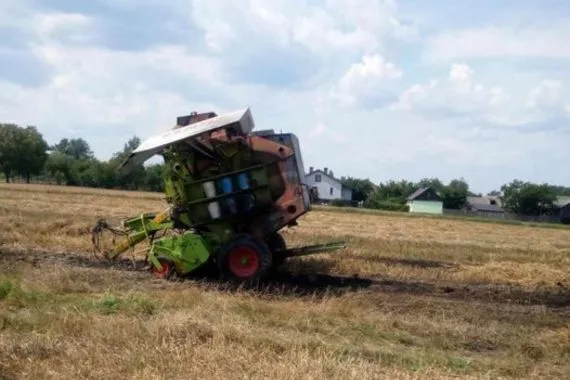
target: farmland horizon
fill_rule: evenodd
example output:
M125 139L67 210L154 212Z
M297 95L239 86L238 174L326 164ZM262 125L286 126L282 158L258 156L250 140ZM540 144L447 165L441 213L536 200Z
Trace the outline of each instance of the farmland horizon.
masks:
M569 228L537 228L527 224L513 225L431 217L411 217L389 212L346 212L340 209L317 208L301 218L297 227L280 231L290 247L344 239L348 247L343 251L290 259L262 289L235 289L220 282L192 277L176 282L155 279L142 267L143 251L108 262L94 257L90 239L91 226L101 217L115 223L124 218L163 209L165 204L160 193L59 186L0 184L0 378L154 378L158 377L319 378L345 379L378 378L404 379L491 378L564 378L569 373L570 253L567 244Z

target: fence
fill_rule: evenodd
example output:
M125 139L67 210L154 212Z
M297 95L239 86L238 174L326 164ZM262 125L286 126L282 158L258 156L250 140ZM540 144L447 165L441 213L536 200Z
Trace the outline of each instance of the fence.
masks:
M517 221L523 222L540 223L562 223L561 217L558 213L553 215L542 215L538 216L524 215L506 212L477 211L449 209L443 209L443 215L450 216L470 218L476 218L494 220ZM360 202L336 200L334 201L317 201L313 204L332 206L338 206L362 208L363 206ZM391 210L383 210L387 212Z
M57 184L55 180L52 178L48 176L42 175L38 176L34 176L30 177L30 184ZM26 183L26 178L21 176L15 176L11 177L10 182L15 183L21 184ZM4 175L0 173L0 183L6 183L6 179Z
M462 210L444 209L443 212L444 215L466 217L485 218L502 220L526 222L547 223L561 223L561 219L559 215L542 215L538 216L524 215L506 212L503 213L499 212L471 211Z

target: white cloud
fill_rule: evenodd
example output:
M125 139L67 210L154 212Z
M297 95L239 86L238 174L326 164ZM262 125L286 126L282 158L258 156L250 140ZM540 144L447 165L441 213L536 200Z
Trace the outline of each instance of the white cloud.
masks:
M51 33L58 30L70 28L72 29L83 28L89 25L92 19L82 14L74 13L52 12L54 13L37 14L33 21L33 25L35 25L39 33L43 34L46 33Z
M474 76L475 72L469 65L462 63L453 63L450 67L446 81L432 79L425 84L414 84L402 93L396 103L391 106L397 109L412 109L423 110L436 109L441 112L448 111L455 114L478 113L491 117L496 113L502 114L509 108L508 103L511 97L502 87L497 85L490 87L475 81Z
M317 55L332 56L347 49L360 54L374 52L381 46L383 38L388 35L399 37L411 35L411 27L402 24L397 17L397 9L393 1L371 0L362 1L328 0L321 6L316 6L312 1L302 0L293 2L284 0L265 1L261 0L192 0L193 8L192 17L197 26L204 30L206 43L213 49L220 51L234 48L235 43L240 42L250 44L257 40L267 40L281 45L293 43L304 47Z
M534 85L528 83L517 87L517 91L498 83L490 85L481 83L472 67L464 63L453 63L450 67L446 80L433 79L423 84L419 83L411 86L401 94L397 102L391 105L391 109L412 111L426 120L437 121L442 124L454 123L456 131L446 134L444 140L424 140L429 146L438 147L456 162L484 164L486 162L491 165L493 160L511 164L524 159L530 149L544 149L549 152L548 144L560 144L555 136L570 131L569 97L565 94L562 82L554 80L544 80ZM516 154L506 152L515 148L514 140L518 141L520 151ZM501 152L500 142L507 142L509 149ZM485 151L485 160L477 159L478 152ZM456 156L456 148L463 152L462 156ZM450 140L455 140L458 144L454 147ZM448 141L443 146L441 141ZM563 135L562 140L569 138Z
M332 51L339 52L346 49L357 52L362 51L373 50L378 47L378 40L371 32L358 27L350 31L342 31L336 27L334 18L328 13L321 10L312 10L305 16L298 17L293 23L291 32L293 41L305 47L315 54L324 55L330 55Z
M20 27L22 22L35 13L31 10L29 4L24 0L19 1L3 2L0 6L0 26L5 27Z
M64 39L68 42L79 43L87 43L91 41L97 33L96 26L91 17L80 13L71 13L56 11L38 13L33 11L31 7L24 1L0 5L0 26L12 28L22 31L29 34L34 39L34 43L44 42L55 38Z
M398 6L396 1L390 0L326 0L325 4L327 9L346 25L355 25L364 30L368 31L372 34L379 37L390 35L404 38L415 36L416 31L414 25L406 25L400 19Z
M527 107L528 106L532 108L553 107L560 106L563 100L562 95L562 91L563 89L561 81L549 80L544 80L529 92L527 103Z
M341 78L337 87L333 88L331 92L332 97L336 99L343 105L356 105L361 99L383 91L382 81L387 80L397 79L403 76L403 71L393 63L386 60L378 54L372 55L365 55L360 62L351 65L350 67Z
M387 78L392 79L402 77L402 70L397 67L394 63L386 61L385 59L378 54L370 56L364 56L361 62L352 65L348 71L345 74L341 80L341 84L347 85L349 86L355 83L366 81L372 78Z
M522 29L491 27L445 31L432 37L428 38L424 58L433 62L468 59L502 57L521 58L570 58L570 46L567 42L567 37L570 33L570 28L567 22L555 25L550 28L537 29L529 28Z
M451 67L449 74L449 80L455 87L459 92L466 93L471 91L472 87L472 83L471 83L473 71L468 65L464 64L457 64L453 63Z
M195 110L211 110L220 108L213 98L201 100L189 98L179 92L181 86L174 83L172 89L160 79L178 80L195 89L204 86L221 86L220 65L215 59L192 55L182 46L164 46L137 52L118 52L99 48L62 46L56 43L47 43L37 46L32 50L37 57L50 66L54 73L48 84L40 88L23 88L0 80L0 93L11 95L0 102L0 119L41 126L48 139L60 139L66 130L76 130L90 136L122 136L134 134L144 136L170 127L174 124L176 116ZM113 140L109 143L93 144L100 154L107 156L122 145L122 141Z
M399 98L398 102L392 106L396 107L394 108L410 109L415 103L422 102L429 96L431 90L438 86L438 82L436 79L432 79L431 81L426 84L416 84L412 85L409 89L405 90Z
M350 138L346 133L333 129L329 127L322 122L318 122L315 128L311 130L311 132L307 134L308 138L313 140L317 138L319 139L323 139L326 141L331 141L337 143L341 143L346 141Z

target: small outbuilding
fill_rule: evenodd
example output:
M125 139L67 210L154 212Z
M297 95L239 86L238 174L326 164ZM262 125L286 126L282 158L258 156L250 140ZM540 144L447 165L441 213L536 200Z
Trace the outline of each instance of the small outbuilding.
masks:
M478 216L491 217L504 217L505 211L500 205L500 199L495 197L485 196L487 197L467 197L467 203L465 209L470 212L474 213Z
M430 187L425 187L417 190L413 193L407 198L407 204L409 208L409 212L412 213L443 214L443 198L434 190Z
M566 224L570 224L570 203L569 203L560 208L560 219L561 223Z
M570 224L570 196L560 196L562 197L557 197L556 201L554 203L555 206L559 211L560 222L564 224Z
M504 217L505 213L503 209L496 205L488 204L478 204L477 203L469 205L469 211L475 212L478 216L493 217Z

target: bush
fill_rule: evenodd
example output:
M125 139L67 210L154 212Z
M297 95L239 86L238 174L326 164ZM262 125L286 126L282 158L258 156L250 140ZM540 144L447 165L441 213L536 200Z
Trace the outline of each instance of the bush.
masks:
M9 281L8 280L4 280L0 286L0 300L7 298L8 296L11 292L13 288L13 284Z
M382 200L370 199L364 203L364 207L367 208L380 210L393 211L408 212L410 207L406 204Z
M342 207L350 205L350 203L342 199L335 199L330 202L330 204L333 206Z

